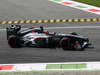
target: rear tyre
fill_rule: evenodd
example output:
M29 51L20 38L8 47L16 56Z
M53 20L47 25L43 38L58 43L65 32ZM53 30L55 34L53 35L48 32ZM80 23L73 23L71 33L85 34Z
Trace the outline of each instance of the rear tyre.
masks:
M13 35L11 35L10 37L9 35L8 42L9 46L12 48L20 48L21 46L19 42L19 38L17 36Z

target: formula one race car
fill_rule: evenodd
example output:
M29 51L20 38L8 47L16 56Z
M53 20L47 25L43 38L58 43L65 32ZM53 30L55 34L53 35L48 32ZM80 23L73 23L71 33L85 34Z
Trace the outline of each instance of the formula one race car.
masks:
M28 47L44 48L62 48L64 50L71 50L82 51L89 47L90 43L89 44L89 39L87 37L79 36L77 33L73 32L69 34L62 34L54 32L51 32L45 31L43 27L41 25L40 28L35 28L33 27L24 29L20 27L22 26L20 25L12 25L6 28L7 32L7 38L9 46L12 48Z

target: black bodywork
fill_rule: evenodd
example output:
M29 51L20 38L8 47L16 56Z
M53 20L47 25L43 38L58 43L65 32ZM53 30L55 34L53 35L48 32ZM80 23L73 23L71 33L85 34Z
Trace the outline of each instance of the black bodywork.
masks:
M43 27L42 26L38 29L32 28L34 27L30 28L29 28L22 30L21 25L11 25L11 26L6 28L7 32L7 37L8 43L10 46L10 47L14 48L29 47L37 47L42 48L40 47L45 48L62 48L64 50L71 50L82 51L89 47L91 44L89 43L89 39L87 37L79 36L77 33L73 32L69 34L63 34L52 32L53 33L47 32L45 32ZM23 41L22 38L23 36L32 32L34 29L36 33L40 34L44 34L48 36L47 38L39 38L34 40L36 44L34 45L30 42L32 41L25 43L27 41Z

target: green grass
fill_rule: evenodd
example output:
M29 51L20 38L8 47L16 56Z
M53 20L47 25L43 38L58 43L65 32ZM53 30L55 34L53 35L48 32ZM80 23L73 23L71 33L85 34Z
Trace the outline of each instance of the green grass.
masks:
M47 69L77 69L86 68L86 64L48 64L47 67Z
M82 2L87 4L92 5L99 7L100 7L100 0L74 0L72 1L77 1Z

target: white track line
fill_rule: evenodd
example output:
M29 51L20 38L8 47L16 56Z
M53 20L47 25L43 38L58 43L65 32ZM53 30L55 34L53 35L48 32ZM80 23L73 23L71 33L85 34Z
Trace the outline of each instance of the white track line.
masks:
M44 29L81 29L86 28L84 29L88 28L90 29L93 28L100 28L100 26L71 26L69 27L44 27ZM0 31L5 31L7 29L0 29Z
M90 28L88 29L93 28L100 28L100 26L73 26L69 27L48 27L44 29L77 29L80 28L78 29L86 28Z

